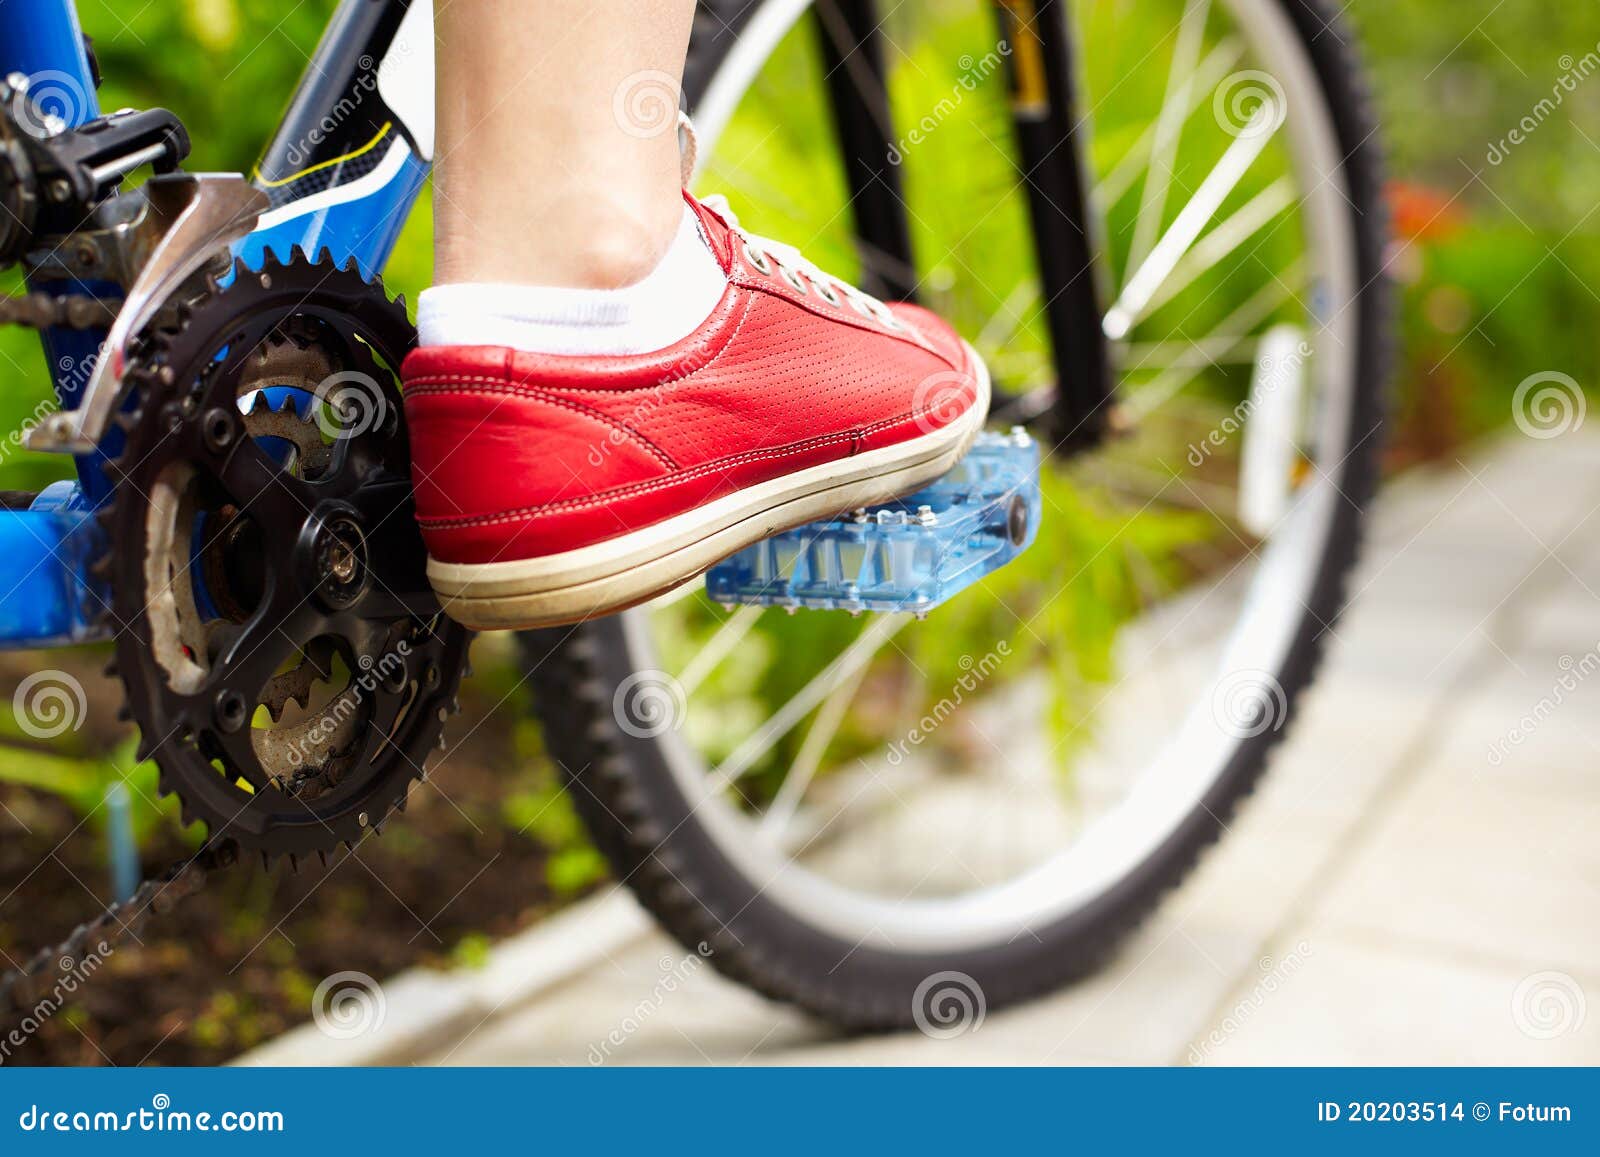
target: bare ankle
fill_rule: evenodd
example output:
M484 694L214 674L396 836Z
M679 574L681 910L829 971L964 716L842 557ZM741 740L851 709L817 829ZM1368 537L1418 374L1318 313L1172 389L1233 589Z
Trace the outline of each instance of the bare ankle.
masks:
M655 269L672 244L682 218L682 202L675 198L668 211L654 213L648 221L639 215L613 211L611 206L538 206L528 208L517 229L493 239L457 228L439 236L436 276L438 283L509 283L585 289L616 289L637 283Z
M601 222L584 227L581 242L562 248L563 282L579 288L616 289L636 284L655 270L671 246L682 216L681 206L666 221L648 226L633 220Z

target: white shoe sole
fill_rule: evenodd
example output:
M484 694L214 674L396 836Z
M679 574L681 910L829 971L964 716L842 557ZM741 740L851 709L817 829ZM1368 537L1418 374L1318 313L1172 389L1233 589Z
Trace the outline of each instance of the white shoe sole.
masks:
M959 421L917 439L814 467L752 486L635 532L578 549L536 558L463 565L429 559L427 574L446 614L474 630L522 629L571 623L620 611L671 591L738 550L786 529L906 495L948 472L966 452L987 418L990 388L987 370L974 352L979 377L977 403Z

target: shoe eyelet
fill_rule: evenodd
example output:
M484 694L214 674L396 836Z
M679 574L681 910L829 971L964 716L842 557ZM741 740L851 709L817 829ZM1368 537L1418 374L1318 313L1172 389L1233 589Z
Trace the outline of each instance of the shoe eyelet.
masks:
M824 283L816 286L816 293L828 304L836 308L840 306L841 302L839 294L834 290L832 286Z
M779 273L782 278L789 286L802 295L809 294L809 287L799 274L784 266L779 266Z
M764 275L770 275L772 271L772 266L768 257L765 253L753 249L747 242L743 247L745 258L750 265Z

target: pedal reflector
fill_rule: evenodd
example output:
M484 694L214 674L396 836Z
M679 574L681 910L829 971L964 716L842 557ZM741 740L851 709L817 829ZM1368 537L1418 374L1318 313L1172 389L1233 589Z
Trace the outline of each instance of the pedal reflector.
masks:
M1025 431L1018 427L1008 434L982 432L964 458L946 475L908 498L798 527L755 544L714 565L706 574L706 591L717 603L782 607L924 614L1014 558L1035 540L1041 512L1038 446Z

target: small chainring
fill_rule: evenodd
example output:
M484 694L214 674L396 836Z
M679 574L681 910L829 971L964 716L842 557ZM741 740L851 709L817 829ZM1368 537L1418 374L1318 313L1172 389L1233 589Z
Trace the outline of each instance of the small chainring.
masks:
M103 515L110 546L98 569L110 582L117 668L128 694L127 710L142 732L141 755L156 758L162 791L177 793L186 821L204 821L214 841L231 841L265 859L329 852L377 828L405 799L455 706L471 634L442 614L425 577L426 554L414 522L407 441L394 375L415 337L402 305L356 271L298 255L286 265L270 258L260 271L236 264L231 281L186 304L175 327L154 332L129 368L119 423L124 444L107 467L115 492Z

